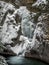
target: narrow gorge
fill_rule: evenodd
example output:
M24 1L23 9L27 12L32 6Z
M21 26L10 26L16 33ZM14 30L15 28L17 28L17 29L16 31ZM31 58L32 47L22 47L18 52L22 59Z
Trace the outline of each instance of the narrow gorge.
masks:
M49 1L47 0L0 0L0 57L3 57L3 60L5 56L5 64L3 63L0 65L27 65L25 64L16 64L21 62L23 61L21 60L25 60L23 62L29 62L29 60L25 59L27 60L23 59L26 58L36 59L46 63L49 64ZM15 61L13 60L11 59L15 59ZM30 61L31 63L32 61L32 60ZM1 60L0 64L2 62Z

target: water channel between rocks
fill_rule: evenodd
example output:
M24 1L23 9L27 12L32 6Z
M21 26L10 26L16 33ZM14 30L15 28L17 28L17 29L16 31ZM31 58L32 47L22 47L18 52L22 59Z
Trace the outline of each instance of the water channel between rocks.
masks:
M0 50L0 54L5 55L5 54L11 56L9 55L13 56L11 55L17 55L12 57L7 57L6 60L8 64L9 65L46 65L45 63L35 60L34 60L30 58L23 58L27 56L27 54L29 54L28 57L32 56L31 57L35 54L41 58L45 58L48 59L45 61L49 62L47 60L49 60L49 4L48 6L49 2L49 1L45 0L21 0L23 1L19 0L13 0L15 1L11 0L9 0L5 1L7 0L2 0L2 1L0 0Z

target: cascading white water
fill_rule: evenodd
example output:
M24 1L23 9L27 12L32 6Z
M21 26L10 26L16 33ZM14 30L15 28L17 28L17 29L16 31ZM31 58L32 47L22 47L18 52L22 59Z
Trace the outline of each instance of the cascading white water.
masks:
M2 34L1 32L2 36L2 40L1 40L3 44L4 42L4 44L8 42L8 44L9 44L13 43L12 38L17 38L18 36L18 32L20 28L20 25L21 27L21 31L23 35L20 35L19 41L21 41L21 43L19 44L17 44L13 47L10 46L10 49L15 53L20 56L20 55L23 56L25 55L25 52L27 52L31 50L35 45L39 43L36 38L36 37L38 33L38 37L39 36L43 34L42 29L43 28L39 26L43 24L41 22L37 23L36 28L35 25L33 22L34 22L34 17L31 22L31 17L30 13L25 6L22 6L18 9L11 15L8 13L8 14L5 21L4 22L2 29ZM18 27L17 24L15 20L15 17L17 14L22 18L21 23L21 26L19 23ZM33 12L32 14L32 18L33 17L37 14ZM11 22L12 21L14 22ZM17 42L16 41L16 43L17 43ZM37 42L37 43L36 44L36 42Z
M26 7L23 6L21 7L17 10L16 10L14 14L20 14L18 15L22 17L21 25L22 33L23 35L19 37L22 38L21 41L22 43L19 45L14 46L16 47L11 47L11 48L18 56L21 52L22 55L24 55L27 49L28 46L29 48L30 43L31 43L28 38L29 38L33 37L34 27L34 22L33 24L30 20L31 16L29 11L28 11ZM36 13L32 13L34 14L32 16L36 15ZM14 15L13 14L13 16L14 16ZM28 32L29 32L29 33L28 34ZM17 49L17 47L18 47L18 48ZM14 51L14 49L15 49L15 50ZM16 52L16 50L17 50L17 51Z
M22 35L21 37L20 35L20 39L21 43L20 45L16 45L15 47L11 47L11 48L17 55L21 54L19 55L24 56L25 54L25 52L27 52L31 50L31 49L35 47L35 45L37 45L36 48L37 46L38 48L38 44L42 44L41 43L36 40L36 37L38 34L39 38L42 34L43 36L43 32L41 27L39 26L38 28L38 25L42 25L42 23L40 21L37 25L35 30L34 33L31 43L28 38ZM37 41L37 43L35 42ZM27 49L28 49L28 50L27 51Z

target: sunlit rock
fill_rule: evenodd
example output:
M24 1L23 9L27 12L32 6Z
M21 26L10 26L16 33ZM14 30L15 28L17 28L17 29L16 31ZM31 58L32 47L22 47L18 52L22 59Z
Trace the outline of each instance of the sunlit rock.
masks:
M41 4L46 4L46 0L37 0L35 4L31 5L34 6L39 6Z
M10 39L15 38L18 36L18 33L17 33L19 30L20 25L19 24L17 28L16 23L16 22L14 18L10 17L10 14L8 14L3 25L2 30L2 34L1 32L2 36L1 35L2 39L2 43L4 44L5 42L5 44L9 43L13 43L14 42ZM12 23L12 21L13 21L13 22ZM13 31L14 31L14 32L13 33Z
M33 5L32 3L32 7L35 7L41 9L39 10L43 9L41 10L46 10L47 1L45 0L37 0Z
M7 10L8 11L9 10L14 11L15 9L15 8L12 4L1 1L0 2L0 21L1 23L2 19L4 16Z

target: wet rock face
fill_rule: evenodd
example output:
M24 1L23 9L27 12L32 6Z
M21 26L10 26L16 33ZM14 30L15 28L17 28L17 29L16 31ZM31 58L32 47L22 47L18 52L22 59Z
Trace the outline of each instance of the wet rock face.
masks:
M11 4L10 3L7 3L2 1L0 1L0 53L3 52L4 55L4 50L7 50L7 48L4 46L4 43L2 45L1 39L5 42L5 40L4 40L7 36L5 37L5 35L7 30L7 28L6 28L7 26L6 23L4 24L4 21L7 20L6 16L8 17L7 14L9 13L10 14L12 15L13 12L14 12L15 9L15 7ZM2 33L1 32L3 32L4 31L4 34ZM2 34L4 35L2 36ZM2 39L2 37L4 38ZM3 29L2 26L3 26ZM12 26L9 26L12 27ZM8 44L10 44L8 43ZM5 25L5 26L4 26ZM6 28L6 29L5 29ZM13 33L12 33L13 34ZM8 40L7 40L8 41ZM7 42L6 42L7 43ZM12 52L11 53L12 53Z
M9 10L10 13L11 12L15 10L15 7L9 3L7 3L0 1L0 22L1 22L3 17L4 17L5 12L7 12ZM12 11L10 11L10 10L11 10Z
M49 2L45 0L21 0L23 1L19 0L14 0L14 3L13 0L10 0L10 2L8 2L9 0L6 1L6 0L2 1L0 1L0 35L1 33L0 38L0 42L11 50L18 55L21 55L19 54L24 55L25 55L26 52L28 52L32 53L33 51L33 50L37 52L38 52L39 55L43 55L42 54L48 57L49 57L48 55L49 53L48 49L49 49L49 35L48 37L49 33L49 10L48 6L49 6L48 4ZM48 44L48 47L47 46Z

